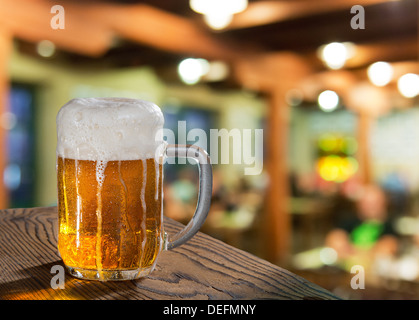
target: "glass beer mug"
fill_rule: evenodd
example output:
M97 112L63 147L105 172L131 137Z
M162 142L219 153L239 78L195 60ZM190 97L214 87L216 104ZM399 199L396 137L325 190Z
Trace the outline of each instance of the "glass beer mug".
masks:
M120 98L85 98L72 100L61 108L57 116L57 169L59 224L58 247L61 256L71 275L84 279L107 281L108 280L130 280L148 275L155 267L157 257L162 250L174 248L186 242L199 230L209 211L212 188L212 171L209 156L205 151L195 146L167 145L162 136L164 119L161 110L155 104L141 100ZM163 228L163 163L165 157L186 157L195 159L198 163L199 173L199 190L197 207L193 217L186 227L174 236L168 238Z

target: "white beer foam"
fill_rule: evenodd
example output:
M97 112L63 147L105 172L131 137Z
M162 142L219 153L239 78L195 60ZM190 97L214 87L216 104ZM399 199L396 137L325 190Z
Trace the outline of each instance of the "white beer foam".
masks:
M162 137L157 138L157 134L161 135L164 122L163 114L158 106L153 103L142 100L122 98L78 98L70 101L61 108L57 115L57 156L74 159L95 161L132 160L154 158L156 149L162 144Z

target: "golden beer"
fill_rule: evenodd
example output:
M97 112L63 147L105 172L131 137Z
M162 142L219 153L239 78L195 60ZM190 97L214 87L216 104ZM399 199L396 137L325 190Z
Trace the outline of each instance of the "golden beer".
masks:
M57 115L57 141L56 158L59 222L58 248L63 261L71 275L84 279L105 281L110 280L131 280L148 275L155 267L157 257L163 249L170 250L188 241L199 229L208 214L212 191L212 171L208 154L202 149L192 146L167 145L163 140L162 133L164 121L163 114L158 106L150 102L135 99L119 98L81 98L71 100L61 108ZM165 156L172 157L187 157L193 159L199 163L200 186L196 211L188 226L176 234L168 242L162 225L163 173L162 164Z
M124 271L146 270L152 267L162 246L162 165L157 163L154 159L135 160L108 161L104 164L103 181L97 179L98 161L67 159L58 156L57 162L59 209L59 240L58 245L61 256L67 267L80 269L86 272L97 269L99 277L106 277L106 273L113 270Z

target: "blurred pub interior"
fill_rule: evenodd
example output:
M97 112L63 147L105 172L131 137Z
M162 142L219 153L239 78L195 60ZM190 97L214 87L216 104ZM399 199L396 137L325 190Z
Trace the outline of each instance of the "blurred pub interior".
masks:
M221 9L207 8L209 4L217 5L221 1L156 0L90 1L0 0L0 208L11 208L56 205L55 149L56 145L55 117L59 108L72 98L111 96L138 98L152 101L162 107L166 126L178 136L195 128L203 129L210 138L210 129L251 129L253 139L257 129L263 129L263 171L256 175L246 175L244 169L253 165L231 162L236 146L232 137L226 147L231 161L214 165L214 183L212 208L202 231L236 247L245 250L290 270L348 299L419 299L419 81L418 0L276 0L222 1ZM194 211L197 187L195 168L191 165L166 165L164 195L165 215L182 222L188 221ZM365 289L352 289L353 266L361 266L365 273ZM64 16L51 8L55 5L64 7ZM213 14L198 13L193 10L208 10Z

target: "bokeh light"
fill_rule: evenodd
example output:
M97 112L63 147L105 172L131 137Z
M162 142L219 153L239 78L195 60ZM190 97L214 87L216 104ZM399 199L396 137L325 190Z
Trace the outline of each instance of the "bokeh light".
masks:
M322 92L321 92L319 96L318 97L318 102L320 109L326 112L330 112L334 110L338 107L339 102L339 98L335 91L330 90L326 90Z
M182 61L181 61L178 67L178 73L182 81L187 84L196 84L201 78L204 75L208 72L209 68L209 62L204 59L200 59L188 58Z
M348 59L353 56L355 48L353 44L348 42L343 43L337 42L333 42L320 47L320 57L323 62L331 69L339 69L343 67Z
M388 63L386 62L381 61L373 63L367 70L367 73L370 80L374 85L379 86L384 86L388 84L391 80L393 76L393 70L392 66Z
M356 159L352 157L343 157L335 155L327 155L319 158L317 162L317 171L322 179L328 181L339 182L343 182L347 180L351 177L357 172L358 168L358 163Z
M319 254L321 262L325 264L326 265L332 265L337 262L338 256L336 250L332 249L334 248L327 247L325 247L320 250Z
M399 78L398 83L398 89L401 94L405 97L409 98L413 98L419 94L419 75L411 73L408 73Z
M222 14L217 13L213 14L208 14L204 15L204 20L208 26L215 30L220 30L224 28L229 25L233 18L233 14Z
M227 0L229 1L221 0L190 0L189 4L190 4L191 9L198 13L205 14L205 15L214 13L219 12L230 14L234 14L243 11L247 8L248 2L247 0Z
M204 20L208 26L209 26L213 29L218 30L222 29L229 25L232 19L234 14L244 11L247 7L248 3L248 0L230 0L226 1L222 0L190 0L190 8L196 12L204 15Z
M37 43L37 53L41 56L47 58L51 57L55 54L56 48L54 43L48 40L43 40Z

